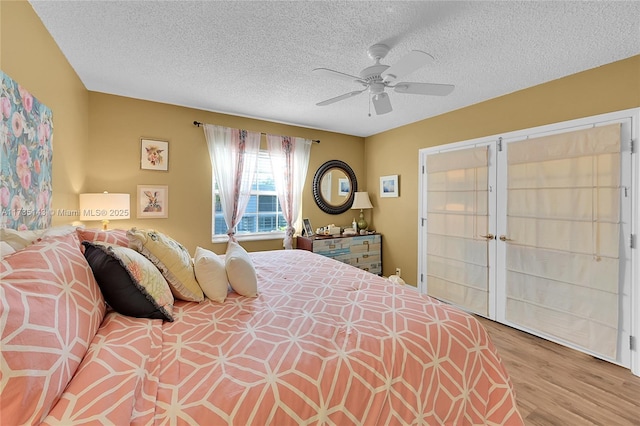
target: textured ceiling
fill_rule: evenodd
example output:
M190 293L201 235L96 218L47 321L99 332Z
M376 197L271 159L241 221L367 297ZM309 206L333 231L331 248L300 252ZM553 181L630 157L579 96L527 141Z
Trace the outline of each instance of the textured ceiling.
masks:
M410 2L347 1L29 1L85 85L89 90L361 136L371 135L601 65L640 54L640 1L551 2L479 1ZM321 66L354 75L374 63L367 55L367 48L374 43L386 43L392 49L382 63L391 65L411 50L425 50L437 60L401 79L407 81L454 84L455 92L445 97L402 94L388 90L394 110L389 114L376 116L373 107L369 116L369 98L366 93L322 108L315 103L361 88L357 83L318 76L310 71Z

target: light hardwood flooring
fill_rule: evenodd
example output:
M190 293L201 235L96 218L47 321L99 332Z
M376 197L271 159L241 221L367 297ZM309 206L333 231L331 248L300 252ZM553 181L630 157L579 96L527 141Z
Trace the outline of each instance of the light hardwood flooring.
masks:
M526 425L605 425L609 426L626 425L640 425L640 377L634 376L629 370L568 348L486 319L478 317L489 333L501 356L514 385L518 406Z

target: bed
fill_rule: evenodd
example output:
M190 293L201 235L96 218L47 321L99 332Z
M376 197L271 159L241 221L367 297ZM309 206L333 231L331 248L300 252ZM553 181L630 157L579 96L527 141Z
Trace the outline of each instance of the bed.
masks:
M111 310L104 314L77 365L65 364L70 377L56 397L41 397L45 404L35 416L27 416L28 423L61 424L198 424L202 425L395 424L522 424L509 377L484 328L470 315L381 277L301 249L250 253L257 273L259 296L251 299L231 292L223 304L206 299L200 303L175 300L173 322L124 316ZM9 394L10 353L3 350L2 403L13 404ZM13 255L2 261L1 276L13 283L10 289L3 280L3 299L19 286L7 265ZM76 268L83 257L72 252L77 240L66 242L64 257ZM8 302L3 301L3 344L7 343ZM4 412L1 416L2 424L12 424Z

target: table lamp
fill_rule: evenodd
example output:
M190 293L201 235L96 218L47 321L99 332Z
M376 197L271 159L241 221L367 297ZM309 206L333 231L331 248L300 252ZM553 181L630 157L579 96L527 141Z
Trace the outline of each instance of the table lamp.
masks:
M360 214L359 219L357 223L359 230L364 230L368 228L368 224L364 218L363 209L368 209L373 208L368 195L368 192L355 192L354 196L354 200L351 209L360 209Z
M130 219L130 194L120 193L110 193L106 192L100 193L87 193L79 195L80 221L102 220L102 230L106 230L110 220Z

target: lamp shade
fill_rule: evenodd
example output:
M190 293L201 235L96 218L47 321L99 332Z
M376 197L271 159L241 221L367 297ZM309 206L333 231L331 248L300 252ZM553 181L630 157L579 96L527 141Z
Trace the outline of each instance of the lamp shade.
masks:
M368 195L368 192L355 192L354 196L354 200L351 209L368 209L373 208Z
M118 193L111 193L106 192L102 193L91 193L79 194L80 221L85 221L98 220L105 221L123 219L130 219L130 194Z

